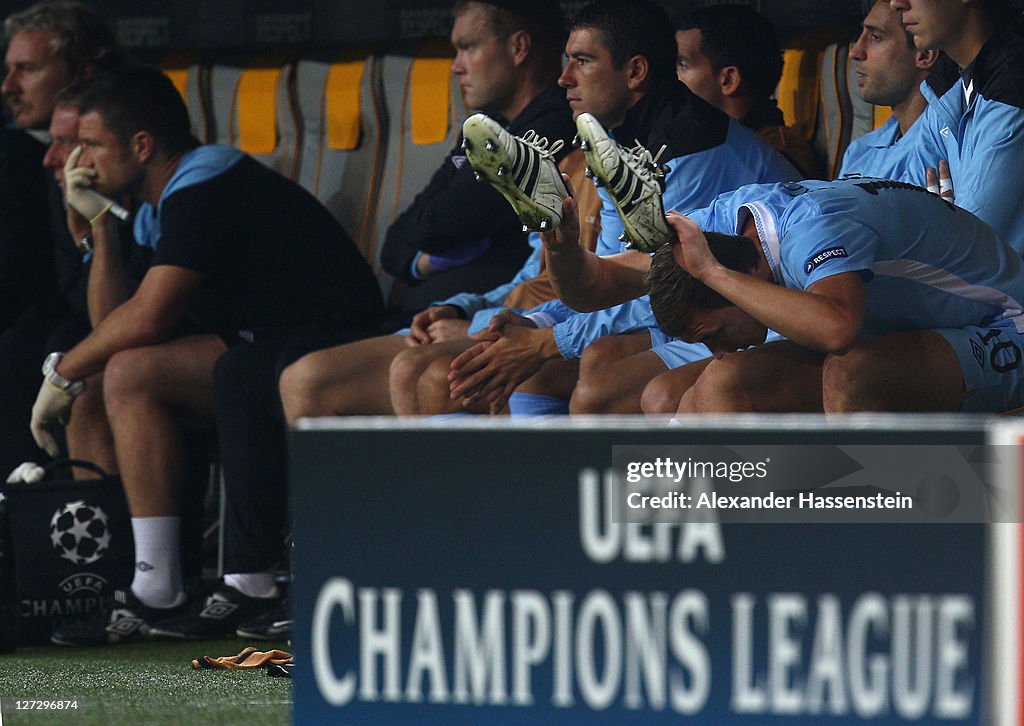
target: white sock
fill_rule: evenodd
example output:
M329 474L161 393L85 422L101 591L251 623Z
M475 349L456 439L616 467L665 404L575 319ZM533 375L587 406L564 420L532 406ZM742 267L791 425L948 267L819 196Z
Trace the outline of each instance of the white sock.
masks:
M135 545L136 566L131 588L136 597L149 607L160 608L171 608L182 604L186 600L183 588L179 548L180 542L180 516L167 517L132 517L131 521Z
M256 598L275 598L279 595L274 574L269 571L256 573L231 573L224 576L225 584L236 589L245 595Z

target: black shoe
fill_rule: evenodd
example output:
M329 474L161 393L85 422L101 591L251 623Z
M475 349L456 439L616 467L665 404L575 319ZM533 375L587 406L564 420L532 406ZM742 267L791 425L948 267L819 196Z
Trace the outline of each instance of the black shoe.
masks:
M235 632L238 637L247 639L279 641L286 640L290 637L294 622L287 599L283 599L273 608L239 625Z
M158 637L185 639L207 639L233 636L240 624L268 611L280 604L281 598L256 598L247 596L236 589L221 582L214 587L211 592L188 611L178 617L160 622L158 627L151 628L151 635Z
M179 616L187 609L187 603L171 609L153 608L145 605L128 589L117 589L98 611L85 616L62 621L55 628L50 640L55 644L65 646L95 646L134 642L147 639L156 623L165 619Z

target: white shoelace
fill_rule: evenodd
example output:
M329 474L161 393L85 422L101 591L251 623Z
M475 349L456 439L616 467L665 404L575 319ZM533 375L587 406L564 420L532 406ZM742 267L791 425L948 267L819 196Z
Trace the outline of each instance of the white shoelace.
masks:
M520 140L538 151L542 156L551 157L563 148L564 144L563 140L559 139L552 143L545 137L540 137L534 130L530 129L525 132L520 138Z
M621 147L626 157L626 161L647 181L654 181L662 172L657 162L666 149L667 145L662 145L656 154L652 155L649 150L636 140L635 146L628 149Z

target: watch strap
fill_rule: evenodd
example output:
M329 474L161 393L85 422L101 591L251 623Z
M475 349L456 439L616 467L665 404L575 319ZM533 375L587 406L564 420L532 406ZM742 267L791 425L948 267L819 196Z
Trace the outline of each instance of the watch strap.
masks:
M56 367L64 356L64 352L53 352L48 355L44 361L42 368L42 373L45 379L58 388L75 397L84 392L86 384L84 380L69 380L56 371Z

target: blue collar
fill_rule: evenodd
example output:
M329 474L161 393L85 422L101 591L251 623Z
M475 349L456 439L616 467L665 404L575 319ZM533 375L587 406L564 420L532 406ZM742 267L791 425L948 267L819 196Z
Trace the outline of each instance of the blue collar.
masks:
M164 201L177 191L206 181L216 177L225 172L242 159L245 155L236 149L222 145L206 145L198 147L183 154L174 173L163 190L156 209L149 203L142 204L136 216L134 224L134 235L138 244L156 249L161 234L160 217Z

